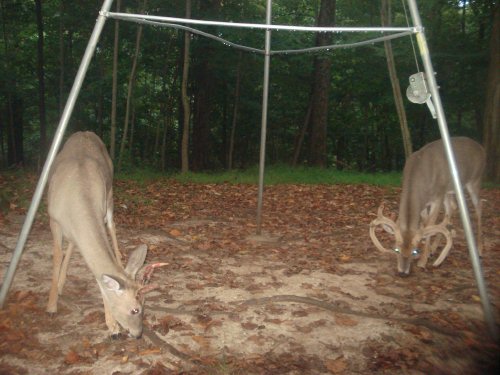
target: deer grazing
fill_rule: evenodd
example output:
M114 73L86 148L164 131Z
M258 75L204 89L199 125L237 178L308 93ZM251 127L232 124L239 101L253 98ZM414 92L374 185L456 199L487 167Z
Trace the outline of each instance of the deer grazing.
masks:
M104 304L106 324L113 338L118 337L121 325L132 337L141 338L143 323L143 308L144 294L154 288L152 285L144 285L135 281L136 274L144 263L147 251L147 245L140 245L132 253L125 268L122 266L113 217L113 164L101 139L93 132L77 132L68 138L63 148L56 158L49 177L48 196L48 210L54 245L53 250L53 270L52 281L47 308L47 312L53 313L57 312L58 295L62 292L71 255L75 247L79 249L85 261L95 277L101 292ZM68 246L64 259L62 250L63 238L67 238ZM150 265L147 274L148 280L153 269L161 264ZM105 226L107 227L113 247L112 251Z
M441 233L447 241L440 254L432 265L439 266L447 256L452 245L452 236L448 227L451 215L456 206L451 194L454 190L452 179L442 140L437 140L426 145L409 157L404 168L398 218L396 222L383 215L383 204L379 207L377 217L370 223L370 237L377 249L396 253L398 261L398 271L400 276L409 276L412 260L418 259L418 266L425 267L431 252L435 250L436 242L430 247L430 237ZM481 145L467 137L452 137L451 141L461 182L468 192L475 210L477 224L476 228L479 253L482 254L483 244L481 230L481 201L479 196L482 176L485 166L485 151ZM375 228L380 225L385 230L395 236L395 244L394 251L384 248L375 234ZM436 222L443 204L445 209L444 219L437 225ZM419 245L422 240L427 240L423 251L420 256Z

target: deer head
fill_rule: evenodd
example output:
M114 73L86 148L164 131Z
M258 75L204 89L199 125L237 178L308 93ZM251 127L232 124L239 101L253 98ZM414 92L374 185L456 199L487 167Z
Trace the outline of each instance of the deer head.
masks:
M376 248L382 252L394 253L397 257L397 267L399 275L404 277L410 274L411 265L413 260L420 259L421 254L420 245L421 241L441 233L446 239L446 244L437 260L434 262L434 266L438 266L446 257L452 245L452 240L451 233L448 229L448 215L444 219L439 225L432 225L425 227L421 227L414 231L407 231L402 235L399 225L389 218L383 215L383 211L384 205L382 204L378 207L377 218L372 221L370 225L370 237ZM376 236L375 229L380 225L387 232L395 236L395 245L392 250L384 247Z
M412 261L418 258L418 265L424 268L431 251L436 246L429 246L431 237L440 234L446 239L446 243L433 265L438 267L448 255L452 244L452 234L448 228L451 214L456 207L451 196L454 188L442 141L438 140L430 143L411 155L405 164L403 175L403 183L398 218L396 222L383 215L383 203L378 209L377 218L370 223L370 237L376 248L384 252L388 251L397 254L398 271L401 276L408 276L410 272ZM471 139L464 137L453 137L451 141L461 182L466 187L475 209L477 218L477 234L480 254L482 250L481 219L481 202L479 198L481 179L485 164L485 153L481 145ZM386 249L376 236L376 229L379 226L394 236L395 242L393 250ZM441 223L436 224L442 205L446 208L444 218ZM422 252L420 246L423 239L426 243Z
M141 337L143 328L143 314L144 294L142 291L146 286L136 281L136 274L142 266L146 257L147 251L147 246L143 244L136 248L131 254L128 262L125 268L125 274L119 275L102 274L98 283L105 302L105 307L111 315L119 324L124 329L133 337L137 338ZM115 329L114 337L118 334Z

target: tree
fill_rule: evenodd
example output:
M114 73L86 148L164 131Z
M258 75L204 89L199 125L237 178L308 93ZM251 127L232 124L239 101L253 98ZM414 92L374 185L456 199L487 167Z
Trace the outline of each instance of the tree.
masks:
M483 143L486 151L487 157L486 175L488 179L496 183L500 182L500 84L500 4L497 4L494 13L494 19L490 42L490 57L484 114Z
M118 64L119 38L119 21L115 20L114 40L113 53L113 60L112 83L112 92L111 115L111 123L110 146L110 156L113 161L115 157L116 133L116 119L117 97L117 86ZM116 7L116 12L120 12L121 6L121 0L117 0Z
M314 61L313 88L312 94L311 125L310 150L310 161L311 165L325 167L327 164L327 151L326 147L327 139L327 134L329 94L331 75L331 63L330 56L324 55L316 57ZM335 12L336 0L321 0L320 9L317 22L318 26L333 26L335 23ZM316 46L324 46L330 44L332 39L331 33L318 33L316 37Z
M136 78L137 63L139 55L140 48L142 36L143 26L144 25L140 24L137 29L135 45L135 51L134 53L131 71L129 77L126 106L124 123L124 127L120 149L119 157L118 162L118 169L120 171L124 155L125 145L127 140L128 134L128 130L130 119L130 114L133 107L133 96L132 96ZM146 9L147 1L148 0L144 0L140 8L142 11Z
M187 84L189 72L190 44L191 33L186 31L184 34L184 43L183 66L183 70L181 87L182 105L184 113L183 118L182 138L181 145L181 169L182 173L187 173L189 169L189 153L188 155L189 140L190 107L189 98L187 92ZM191 18L191 0L186 0L186 18Z
M402 96L396 69L391 40L386 40L384 44L388 69L393 93L394 100L400 124L406 159L412 154L412 143ZM381 13L382 26L391 26L391 0L382 0Z
M41 0L35 0L35 9L36 13L38 37L37 46L37 68L38 86L39 108L40 134L40 159L44 161L47 149L46 126L45 90L45 79L44 56L44 39L43 20Z
M233 167L233 158L236 128L238 117L240 94L241 73L242 55L241 50L238 57L238 63L236 71L236 79L234 95L234 101L233 108L231 129L230 133L229 146L227 161L227 167L230 171Z

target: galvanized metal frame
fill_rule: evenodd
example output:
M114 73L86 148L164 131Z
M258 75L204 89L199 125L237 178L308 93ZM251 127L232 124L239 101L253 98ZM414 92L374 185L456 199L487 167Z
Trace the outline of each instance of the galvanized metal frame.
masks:
M498 341L498 332L491 308L464 195L453 151L451 147L450 138L442 104L439 93L422 24L417 6L416 0L407 0L414 26L405 28L393 27L308 27L271 24L271 16L272 0L267 0L265 24L255 24L209 21L109 12L114 0L104 0L67 101L46 160L8 268L0 292L0 308L3 308L6 298L12 282L47 182L50 169L60 146L80 90L101 33L107 18L128 19L138 19L162 22L169 22L204 25L215 25L231 27L265 29L265 46L261 130L257 218L257 233L261 232L265 161L265 155L269 85L269 72L271 49L271 30L288 30L318 32L365 32L369 31L390 32L405 32L410 31L416 34L420 53L423 61L426 77L436 109L439 129L443 140L456 194L474 273L481 300L486 323L494 340Z

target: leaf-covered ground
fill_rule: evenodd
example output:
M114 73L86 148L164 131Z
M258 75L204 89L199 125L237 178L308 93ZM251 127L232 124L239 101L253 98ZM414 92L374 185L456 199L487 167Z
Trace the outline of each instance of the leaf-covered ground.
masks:
M257 188L252 185L178 183L165 179L147 183L115 181L115 216L121 250L126 254L140 242L149 246L148 262L158 261L170 263L155 273L153 281L161 286L147 298L144 338L137 340L126 338L111 340L107 336L101 299L96 282L78 253L72 261L57 315L50 317L44 312L50 283L51 237L43 207L32 231L4 310L0 311L0 374L12 374L344 374L496 374L500 351L488 334L461 227L455 217L457 236L449 256L439 268L415 269L411 277L402 279L395 275L395 258L389 254L380 254L369 240L368 227L382 199L387 202L387 212L397 212L399 190L365 185L278 185L265 187L261 236L256 235ZM481 262L496 318L500 301L500 189L483 192L485 253ZM25 211L18 202L20 194L11 190L10 207L0 212L0 257L2 278L14 248ZM0 178L0 187L5 188L14 181Z

